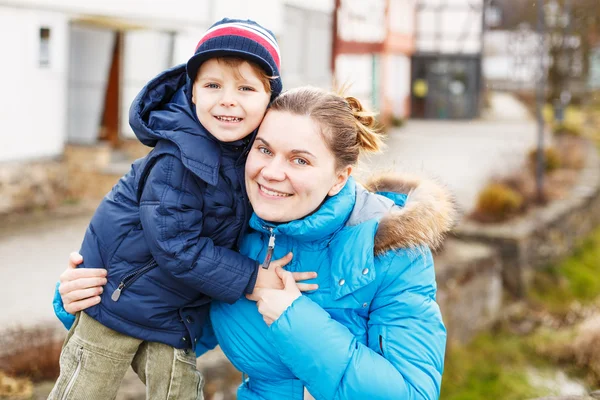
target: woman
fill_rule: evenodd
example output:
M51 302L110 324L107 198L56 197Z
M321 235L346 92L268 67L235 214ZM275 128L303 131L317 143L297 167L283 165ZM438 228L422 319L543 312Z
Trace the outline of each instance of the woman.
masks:
M220 346L233 364L248 376L238 390L238 399L302 399L305 390L318 399L435 399L439 397L446 334L435 298L436 286L430 247L437 245L452 223L454 209L447 193L431 183L388 176L373 182L368 188L382 195L372 194L354 181L350 175L361 151L374 151L380 147L380 139L373 129L374 119L353 97L345 98L313 88L300 88L285 93L273 102L260 128L247 160L245 182L254 213L250 222L251 231L243 240L240 252L261 261L291 252L295 255L284 271L276 270L284 283L284 289L260 289L249 299L242 299L233 304L213 302L210 319ZM316 270L318 290L302 295L290 273Z

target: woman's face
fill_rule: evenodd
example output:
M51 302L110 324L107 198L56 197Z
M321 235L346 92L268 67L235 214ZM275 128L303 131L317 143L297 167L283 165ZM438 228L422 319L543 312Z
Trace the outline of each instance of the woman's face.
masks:
M268 111L259 129L256 139L248 156L245 171L245 182L249 198L255 212L262 220L273 222L287 222L305 217L317 209L321 204L327 195L331 196L337 194L344 186L351 171L350 165L339 172L335 168L335 158L326 145L320 132L319 127L310 117L294 115L284 111Z

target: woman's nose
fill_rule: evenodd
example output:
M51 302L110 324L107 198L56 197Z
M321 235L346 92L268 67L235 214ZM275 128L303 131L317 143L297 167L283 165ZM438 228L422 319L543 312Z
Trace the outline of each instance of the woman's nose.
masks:
M271 180L280 181L285 179L285 173L279 161L276 156L276 158L269 160L266 165L264 165L261 171L262 176L267 180Z

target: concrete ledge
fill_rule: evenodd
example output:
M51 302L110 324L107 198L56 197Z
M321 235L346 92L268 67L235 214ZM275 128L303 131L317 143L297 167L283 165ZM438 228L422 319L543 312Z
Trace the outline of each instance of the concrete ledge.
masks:
M445 243L443 252L434 256L436 268L436 277L438 285L437 301L440 306L448 332L449 341L456 341L462 343L466 343L477 333L489 328L498 318L501 310L503 294L501 272L501 260L495 249L489 246L472 242L465 242L449 239Z

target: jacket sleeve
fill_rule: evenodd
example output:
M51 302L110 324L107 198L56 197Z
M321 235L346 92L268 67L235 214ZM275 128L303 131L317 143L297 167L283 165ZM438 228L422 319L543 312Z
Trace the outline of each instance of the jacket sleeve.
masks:
M53 307L55 314L61 322L62 322L66 329L70 329L73 324L75 320L75 316L69 313L64 309L64 306L59 290L60 281L56 283L55 290L53 301Z
M203 209L203 196L207 186L198 179L175 157L168 155L158 159L148 174L140 202L140 217L144 233L152 254L158 265L188 286L194 288L199 292L224 302L233 303L243 295L252 292L256 279L258 268L257 262L231 249L215 245L210 238L201 235L204 220Z
M409 250L390 253L383 258L391 257L391 263L382 282L371 304L368 320L368 345L359 343L347 327L332 319L325 310L305 296L298 298L270 327L281 359L304 384L312 395L321 399L439 399L446 339L446 333L435 297L435 278L431 254L428 249L416 249L411 256Z

